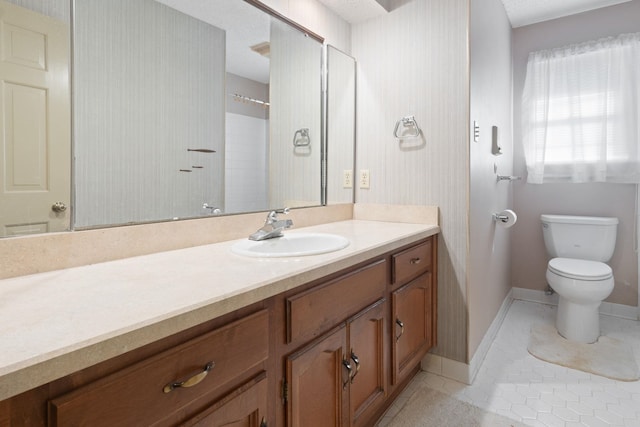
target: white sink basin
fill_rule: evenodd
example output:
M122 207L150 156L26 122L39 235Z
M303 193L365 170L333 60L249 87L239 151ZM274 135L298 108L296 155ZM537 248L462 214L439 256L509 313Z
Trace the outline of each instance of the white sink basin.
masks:
M236 243L231 248L232 252L241 255L252 257L291 257L313 255L336 251L344 248L349 245L349 240L341 236L332 234L322 233L285 233L283 237L269 239L261 241L243 240Z

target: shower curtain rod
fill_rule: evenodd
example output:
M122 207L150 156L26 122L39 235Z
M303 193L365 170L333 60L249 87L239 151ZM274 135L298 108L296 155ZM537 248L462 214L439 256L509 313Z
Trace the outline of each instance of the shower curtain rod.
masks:
M233 94L229 94L229 96L232 96L236 101L241 102L248 102L257 104L262 106L266 108L270 106L270 103L268 102L257 99L235 93Z

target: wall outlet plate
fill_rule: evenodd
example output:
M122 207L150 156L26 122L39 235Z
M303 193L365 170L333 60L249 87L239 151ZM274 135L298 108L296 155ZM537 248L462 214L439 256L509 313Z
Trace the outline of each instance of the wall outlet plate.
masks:
M361 171L360 169L359 182L359 187L362 189L369 189L370 187L370 174L368 169L362 169Z
M343 188L353 188L353 170L349 169L351 170L344 170L343 173Z

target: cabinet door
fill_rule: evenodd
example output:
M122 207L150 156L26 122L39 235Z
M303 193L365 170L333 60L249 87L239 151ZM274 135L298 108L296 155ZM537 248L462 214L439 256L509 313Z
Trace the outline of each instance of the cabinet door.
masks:
M266 373L259 376L226 397L198 416L183 425L183 427L266 427L267 401L267 384Z
M348 400L346 400L349 384L350 372L353 368L346 351L346 328L343 326L323 339L312 343L286 359L287 379L286 377L287 427L335 427L348 425Z
M396 384L419 363L431 346L432 316L432 277L430 271L420 276L392 293L392 299L393 327L394 333L392 338L393 342L392 349L393 364L392 383Z
M388 317L386 300L382 300L363 311L348 323L349 339L349 345L352 370L350 381L350 403L351 425L356 427L363 426L384 401L386 396L387 380L387 359L386 355L388 351L386 327Z

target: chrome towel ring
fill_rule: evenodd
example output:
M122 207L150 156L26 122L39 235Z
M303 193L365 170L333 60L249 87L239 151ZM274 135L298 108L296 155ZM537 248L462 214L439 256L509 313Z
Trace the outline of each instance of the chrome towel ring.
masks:
M416 121L414 116L406 116L397 121L395 126L394 133L395 138L400 139L416 138L420 136L421 130ZM406 134L399 132L399 127L402 122L403 128L413 128L413 131Z

